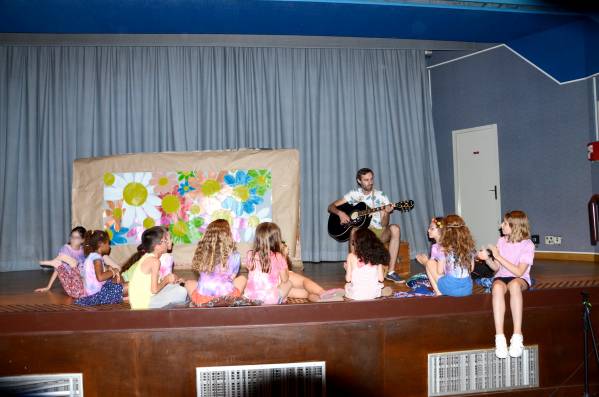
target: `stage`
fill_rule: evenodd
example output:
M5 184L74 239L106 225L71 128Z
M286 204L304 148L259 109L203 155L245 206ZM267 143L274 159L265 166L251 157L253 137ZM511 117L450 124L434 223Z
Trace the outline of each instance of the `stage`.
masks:
M0 376L60 373L82 373L85 396L122 395L196 395L195 367L325 361L326 365L326 395L358 395L423 396L429 392L429 354L493 348L491 296L478 287L474 295L462 298L434 297L392 298L361 302L306 303L298 299L287 305L223 308L179 308L145 311L131 311L124 305L84 308L72 305L57 281L51 292L35 294L32 289L45 285L51 272L37 271L0 273ZM524 325L525 345L538 348L538 387L512 391L510 395L580 395L582 391L582 319L581 290L590 293L596 334L599 320L599 265L582 262L539 261L535 262L532 273L537 282L534 289L524 294ZM304 274L327 288L342 287L344 271L341 263L305 263ZM590 360L592 392L599 391L599 371L591 355ZM511 336L511 319L506 316L506 333ZM412 261L411 272L421 271L419 265ZM404 285L394 285L395 290L408 290ZM191 273L183 271L181 275L192 278Z

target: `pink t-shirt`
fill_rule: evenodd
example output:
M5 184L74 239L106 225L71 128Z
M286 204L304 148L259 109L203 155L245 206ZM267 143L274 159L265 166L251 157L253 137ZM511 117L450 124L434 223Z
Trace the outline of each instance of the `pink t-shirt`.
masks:
M528 265L527 271L520 277L528 282L529 286L531 284L530 275L530 269L533 264L535 246L529 238L516 243L509 243L505 237L501 237L496 244L500 255L515 266L524 266ZM517 277L502 265L497 272L494 277Z
M250 299L262 301L265 304L279 304L279 292L278 287L280 283L280 276L281 272L287 269L287 263L283 255L271 252L270 259L271 264L269 273L263 273L257 255L254 257L253 251L248 251L245 263L248 265L253 262L253 269L249 270L248 277L248 281L244 291L244 296Z

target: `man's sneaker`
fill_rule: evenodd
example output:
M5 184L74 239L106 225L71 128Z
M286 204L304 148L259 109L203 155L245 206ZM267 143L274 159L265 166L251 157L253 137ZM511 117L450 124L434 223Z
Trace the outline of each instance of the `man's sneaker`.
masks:
M509 351L509 355L514 358L520 357L522 355L523 351L523 335L519 334L513 334L510 341Z
M392 281L395 283L403 283L404 281L397 273L393 272L394 273L387 273L385 277L386 280Z
M495 353L497 358L503 359L507 358L508 354L507 340L506 339L504 334L499 334L501 335L495 335Z

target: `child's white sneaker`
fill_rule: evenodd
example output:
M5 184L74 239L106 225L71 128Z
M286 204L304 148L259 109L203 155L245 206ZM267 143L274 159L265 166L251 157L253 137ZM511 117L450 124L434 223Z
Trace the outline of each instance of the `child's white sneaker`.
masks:
M514 358L520 357L522 355L523 351L523 335L521 334L513 334L510 341L509 351L509 355Z
M497 358L503 359L507 358L508 354L508 350L507 341L504 334L499 334L501 335L495 335L495 353Z

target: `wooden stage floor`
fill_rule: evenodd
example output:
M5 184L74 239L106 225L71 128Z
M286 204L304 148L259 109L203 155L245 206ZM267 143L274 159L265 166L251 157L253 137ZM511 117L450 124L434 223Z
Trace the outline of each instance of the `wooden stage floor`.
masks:
M58 280L54 284L53 288L48 292L42 293L33 293L34 289L45 286L49 279L51 270L37 270L0 273L0 311L55 311L72 304L72 299L65 294ZM599 286L599 264L587 262L537 260L534 265L532 275L536 281L535 289L581 288ZM344 271L342 262L327 262L315 263L305 262L304 270L299 272L319 283L324 289L335 288L344 288ZM385 284L390 286L396 291L406 291L410 290L403 284L395 284L385 280ZM176 270L177 274L187 279L194 279L194 274L189 270ZM411 274L415 274L424 270L414 259L411 263ZM475 287L474 293L485 293L481 287ZM291 300L291 304L308 303L301 300ZM127 305L116 305L115 309L124 309ZM99 310L111 310L108 306Z

